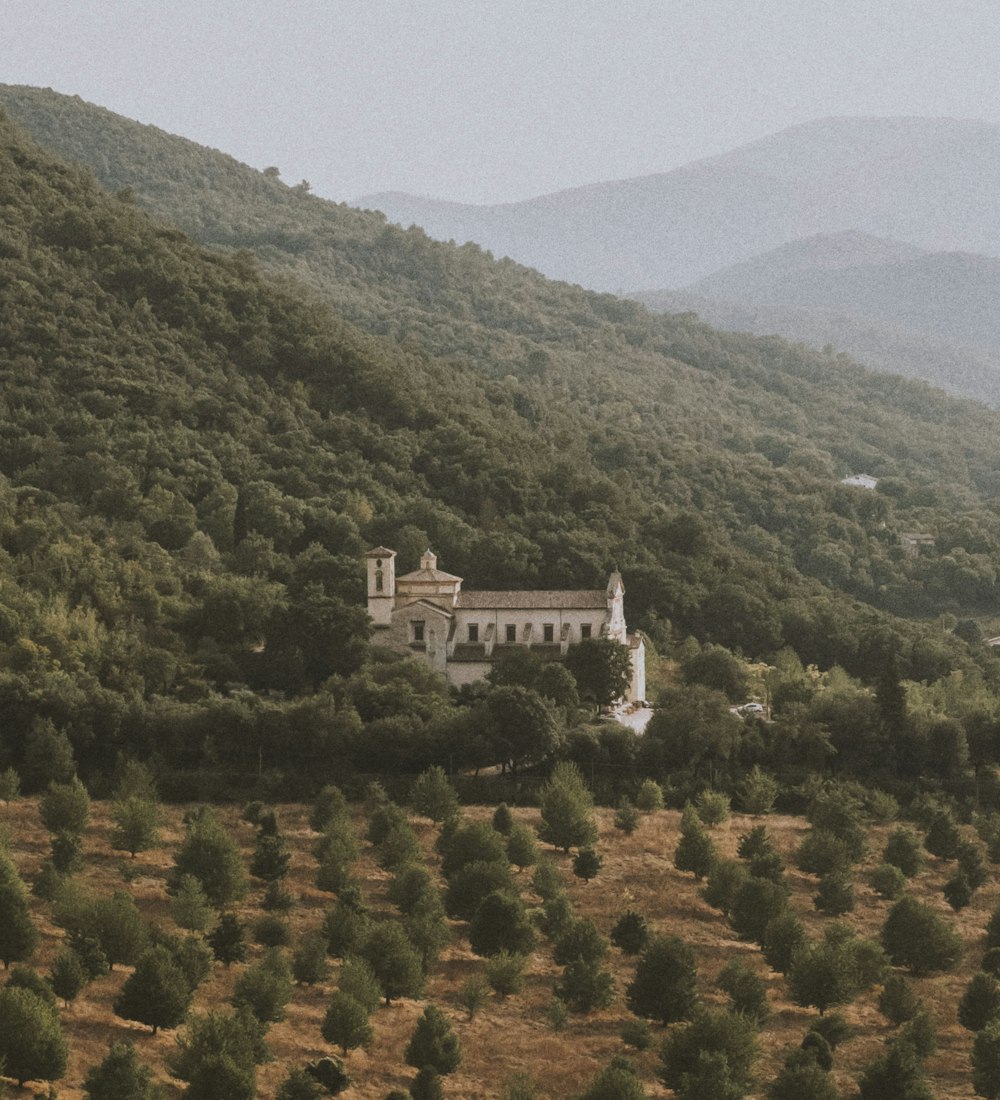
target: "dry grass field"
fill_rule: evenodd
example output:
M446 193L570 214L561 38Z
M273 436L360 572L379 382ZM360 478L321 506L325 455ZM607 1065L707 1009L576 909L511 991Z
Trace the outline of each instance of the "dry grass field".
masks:
M471 1023L456 1002L457 990L485 964L470 952L462 923L452 922L453 939L428 981L425 1001L399 1001L374 1013L375 1041L369 1051L353 1051L345 1060L353 1082L345 1097L380 1100L392 1089L406 1089L414 1073L403 1061L404 1047L427 1000L442 1006L460 1037L464 1057L459 1071L446 1079L446 1096L467 1100L497 1098L507 1077L522 1070L533 1078L540 1098L574 1098L611 1055L629 1053L618 1034L628 1015L623 996L634 963L612 948L609 961L616 978L616 998L611 1008L586 1016L571 1016L565 1030L553 1032L545 1016L560 969L552 962L551 947L543 940L531 960L524 992L503 1001L492 998ZM587 885L573 878L567 858L557 853L576 913L591 917L606 934L628 905L644 913L654 930L679 934L695 949L700 991L706 1001L722 1005L726 999L713 985L719 970L734 957L748 961L766 979L772 1015L761 1036L758 1097L779 1070L784 1050L799 1043L816 1013L791 1004L784 978L769 971L756 946L738 941L721 916L702 900L694 878L672 867L680 814L668 810L645 816L636 832L627 838L613 828L610 811L598 812L603 871ZM941 1100L973 1097L969 1067L972 1035L957 1024L957 1003L982 954L985 924L999 897L994 879L976 893L973 904L955 918L940 895L950 865L932 858L912 887L915 894L955 921L967 945L963 960L954 973L913 981L938 1025L938 1051L926 1064L935 1094ZM86 1069L102 1059L111 1041L128 1037L166 1085L168 1097L179 1097L183 1088L167 1074L164 1063L176 1040L174 1031L157 1034L115 1017L110 1006L127 973L119 968L93 983L61 1014L71 1053L67 1076L57 1085L60 1099L79 1100ZM182 835L182 807L168 807L159 847L132 860L109 847L108 805L95 802L84 840L85 868L80 878L101 890L129 889L147 918L172 929L165 880ZM296 988L285 1021L272 1027L267 1037L276 1059L259 1070L259 1096L271 1098L290 1067L332 1051L320 1035L320 1024L337 975L321 986ZM288 886L298 902L289 917L296 937L318 926L333 897L317 890L307 806L276 806L282 832L294 854ZM877 988L844 1010L858 1035L836 1050L834 1076L844 1096L853 1096L860 1069L878 1054L891 1029L876 1008ZM48 851L48 837L39 822L37 800L24 799L0 807L0 826L12 839L12 854L24 878L31 879ZM864 934L876 936L891 903L879 900L865 883L865 872L877 861L888 826L871 829L869 858L855 877L856 910L845 918ZM389 876L375 865L368 845L358 867L369 904L378 915L395 913L385 897ZM816 936L827 921L811 905L816 881L788 866L793 906ZM225 1005L241 967L217 966L196 994L195 1009ZM61 946L62 932L48 920L48 905L32 898L32 911L44 936L32 964L45 973ZM802 819L774 815L765 821L777 845L788 860L808 827ZM734 856L739 835L756 821L737 815L710 831L721 854ZM651 1098L672 1096L656 1079L656 1049L634 1056ZM249 861L255 833L233 807L220 811ZM433 868L440 862L433 851L434 826L419 817L414 824ZM259 883L239 910L245 921L259 916ZM514 810L516 819L537 825L537 810ZM126 887L121 869L131 863L137 872ZM489 818L489 808L467 808L468 816ZM36 1088L9 1089L12 1097L33 1095ZM525 897L531 902L530 872L523 872Z

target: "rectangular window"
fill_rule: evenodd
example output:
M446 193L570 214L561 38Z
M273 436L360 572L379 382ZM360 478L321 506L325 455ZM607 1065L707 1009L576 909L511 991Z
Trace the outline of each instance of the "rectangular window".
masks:
M478 624L468 624L468 641L471 643L475 643L479 641Z
M516 643L516 624L507 624L505 629L506 631L506 643Z
M543 641L547 643L553 642L554 638L554 624L543 624Z
M592 627L590 623L582 623L581 626L581 639L587 639L591 638L591 633Z
M412 631L412 642L422 643L425 640L424 635L425 623L422 621L415 621L411 623Z

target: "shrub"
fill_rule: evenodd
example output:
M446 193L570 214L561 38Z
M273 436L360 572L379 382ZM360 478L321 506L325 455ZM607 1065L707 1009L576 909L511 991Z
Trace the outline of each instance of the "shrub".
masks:
M634 1067L624 1058L616 1057L594 1077L588 1088L581 1096L579 1100L646 1100L647 1093Z
M344 1056L351 1050L360 1047L367 1047L372 1041L374 1034L367 1009L351 995L338 990L332 994L321 1028L321 1033L327 1041L340 1047Z
M459 807L458 796L442 767L436 765L429 768L418 777L411 793L411 800L416 811L436 822L442 821L457 813Z
M818 891L814 898L815 907L830 916L842 915L852 911L854 907L854 899L853 888L850 877L842 872L834 872L823 875L820 880Z
M573 874L587 883L597 875L603 864L603 858L592 848L586 847L580 849L574 857L572 863Z
M901 974L892 974L887 977L878 1001L879 1011L893 1024L898 1026L910 1020L918 1011L920 1004L919 998L915 995L909 982Z
M538 848L533 830L524 825L514 825L507 836L507 855L510 862L520 870L535 865L538 861Z
M491 893L505 893L513 895L517 892L510 866L505 862L475 862L464 865L449 881L445 895L445 911L452 919L472 920L483 900Z
M572 1012L583 1014L609 1005L613 996L613 980L610 973L602 969L598 963L583 959L575 959L564 968L562 979L556 987L556 994Z
M536 865L532 880L532 888L537 895L544 900L563 892L566 885L563 874L555 862L550 858L544 858Z
M540 808L542 823L539 833L541 839L567 852L574 847L585 847L596 840L597 834L593 816L593 801L578 769L573 763L561 762L556 765L549 781L543 789L540 798Z
M506 838L486 822L471 822L458 827L451 836L442 860L442 873L449 881L464 867L471 864L486 863L498 863L502 865L508 865Z
M730 817L730 798L723 793L709 790L704 790L696 799L695 806L698 816L704 824L710 826L720 824Z
M931 854L944 859L953 859L957 857L962 837L958 825L950 812L942 812L935 817L924 839L924 846Z
M779 784L773 777L762 770L758 765L754 765L748 774L737 786L737 796L743 811L755 816L770 813L780 790Z
M507 804L503 801L495 809L492 819L492 826L497 832L505 836L509 836L514 824L513 816Z
M267 884L261 899L261 908L266 911L287 913L294 907L294 900L292 894L282 886L280 880L275 880Z
M681 836L674 854L674 865L680 871L691 871L697 880L704 878L710 871L716 859L715 846L705 830L694 808L689 804L685 809L681 821Z
M388 890L388 898L404 915L411 913L426 894L436 891L433 878L426 866L418 864L411 864L399 868L395 873Z
M761 943L768 923L786 909L787 903L786 891L779 885L768 880L750 877L741 886L735 896L729 918L730 923L741 939Z
M556 940L553 956L555 963L565 966L578 959L593 962L601 962L606 955L608 945L594 922L586 918L578 918L570 921L563 929Z
M214 954L215 958L227 967L234 962L242 962L246 957L247 948L244 937L244 926L233 912L222 913L216 927L207 935L206 939Z
M82 834L89 818L90 801L86 788L75 776L69 783L51 783L46 793L41 800L39 809L42 823L50 833L68 832L78 835Z
M326 940L328 954L335 958L345 958L358 950L368 936L372 926L371 919L367 912L341 900L325 915L322 926L322 932Z
M981 1031L1000 1011L1000 983L990 974L980 971L974 975L968 984L959 1003L958 1010L958 1019L962 1026L971 1031Z
M611 932L611 942L626 954L630 955L639 954L645 947L649 939L649 931L647 922L642 915L633 910L629 909L619 918Z
M422 990L424 981L423 967L420 956L409 941L403 928L396 922L381 922L374 927L361 947L360 954L367 960L380 986L387 1006L393 998L418 996Z
M285 1016L285 1008L292 995L292 978L290 968L280 949L270 949L260 962L249 967L238 977L234 987L231 1003L238 1009L247 1008L261 1024L282 1021Z
M620 1035L625 1044L637 1050L642 1051L649 1049L652 1045L653 1041L652 1031L647 1021L633 1017L625 1021L621 1028Z
M848 845L832 833L822 829L813 828L803 840L796 852L795 859L796 866L804 872L821 876L850 868L852 861Z
M191 875L183 875L178 883L175 894L171 900L171 914L175 922L183 929L194 932L204 931L212 918L212 909L198 879Z
M253 923L252 930L253 939L255 943L270 948L287 946L291 941L291 934L288 924L278 916L273 914L264 914Z
M175 1028L185 1017L192 998L193 989L187 977L166 947L156 946L143 953L114 1002L114 1013L120 1017L149 1025L154 1036L160 1027Z
M282 836L262 833L256 839L255 850L250 863L250 873L255 877L269 883L281 879L288 873L291 856Z
M908 878L914 877L923 867L925 859L920 840L912 830L905 827L897 827L889 835L883 854L884 861L895 866Z
M306 1069L292 1069L279 1086L275 1096L275 1100L322 1100L327 1093L317 1080Z
M897 900L906 890L906 878L901 869L895 865L887 862L879 865L869 873L869 884L879 897L889 900Z
M461 1062L461 1051L459 1041L442 1011L436 1005L428 1005L419 1019L404 1055L407 1064L416 1068L432 1067L440 1074L445 1075L453 1072Z
M482 975L476 974L465 981L459 990L456 999L459 1005L466 1010L470 1022L486 1002L490 986L486 979Z
M153 1083L151 1071L142 1063L130 1042L119 1042L111 1045L103 1061L89 1070L84 1081L84 1092L88 1100L156 1100L161 1094L160 1089Z
M646 779L641 784L636 794L634 801L637 808L644 813L651 813L663 809L664 803L662 788L653 779Z
M523 988L524 972L528 956L502 951L488 961L486 969L486 981L502 1000L518 992Z
M158 840L161 817L160 809L153 800L136 795L132 795L114 802L111 813L113 825L111 836L111 843L113 848L127 851L134 858L137 852L149 850L155 846Z
M729 995L731 1010L742 1014L763 1024L769 1016L769 1010L764 982L752 968L737 960L731 960L720 973L716 984Z
M469 934L471 948L475 954L492 956L504 951L516 954L528 954L534 949L535 936L522 901L517 897L504 893L494 893L487 896L479 906L471 923Z
M170 883L171 892L175 892L184 875L191 875L199 881L205 894L212 905L220 907L241 899L247 891L247 880L238 848L212 809L203 808L189 823L185 837L174 859L174 867Z
M749 876L749 872L742 864L730 859L717 859L710 870L702 894L705 901L714 908L718 909L728 916L736 896Z
M635 975L625 992L628 1009L638 1016L656 1020L664 1025L688 1018L696 1003L695 982L696 978L694 954L690 947L676 936L659 936L650 940L639 959Z
M53 992L68 1005L79 993L87 982L89 977L78 954L70 948L65 948L54 960L49 980Z
M881 941L889 957L895 965L908 967L914 974L921 975L952 968L961 956L962 941L955 931L927 906L907 894L897 901L888 915L881 933Z
M1000 948L996 947L990 947L984 954L980 966L981 970L994 976L1000 978Z
M741 1096L750 1089L753 1079L752 1072L754 1063L759 1053L753 1023L737 1014L701 1009L688 1025L670 1033L665 1040L661 1052L661 1078L667 1086L689 1097L717 1095ZM707 1080L716 1083L717 1092L689 1092L693 1080L703 1079L706 1069L713 1070Z
M944 884L943 894L950 907L957 911L968 906L972 899L972 889L964 874L960 870Z
M639 810L628 798L622 798L614 814L613 823L616 828L627 836L631 836L638 827L641 815Z
M764 958L772 969L786 975L791 967L796 951L806 942L805 926L791 909L785 909L766 924L762 938L761 947Z
M317 797L310 813L309 824L311 829L316 832L324 832L329 824L336 819L347 819L349 815L349 810L346 799L338 787L330 785L322 788Z
M364 1007L369 1014L377 1008L382 998L382 992L372 967L366 960L358 957L353 957L345 960L341 967L338 979L338 987L340 991L351 996Z

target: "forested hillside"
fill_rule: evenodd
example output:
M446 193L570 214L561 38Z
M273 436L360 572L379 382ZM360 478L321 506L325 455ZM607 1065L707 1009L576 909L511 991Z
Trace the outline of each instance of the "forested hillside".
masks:
M837 309L781 305L768 303L751 304L698 295L689 291L665 291L636 292L632 297L654 310L670 313L693 312L704 322L722 330L767 335L779 334L789 340L802 342L815 349L834 349L873 369L927 382L957 396L971 398L995 406L1000 405L1000 380L994 352L962 343L957 344Z
M3 344L4 660L5 754L18 763L33 723L49 717L96 772L123 750L158 753L179 766L318 767L335 742L348 760L361 723L385 719L398 767L429 762L448 738L448 705L434 686L420 685L418 702L375 703L361 666L365 650L360 553L386 541L408 562L429 544L471 587L600 586L613 565L625 573L629 616L662 647L687 634L762 657L790 645L802 660L876 679L885 673L927 681L979 663L992 678L994 661L949 631L958 616L991 619L997 604L995 513L999 445L993 413L781 342L724 336L686 318L656 318L637 305L559 285L472 248L455 249L297 192L222 157L161 135L174 204L217 226L241 211L244 246L295 226L301 249L259 245L270 265L307 275L321 295L263 278L248 252L210 253L141 213L132 194L104 195L84 170L62 167L4 122L2 183ZM896 544L899 530L932 530L936 551L911 558ZM840 486L840 476L864 470L883 479L874 494ZM340 313L373 331L392 328L396 341L359 332ZM147 132L122 122L104 141Z

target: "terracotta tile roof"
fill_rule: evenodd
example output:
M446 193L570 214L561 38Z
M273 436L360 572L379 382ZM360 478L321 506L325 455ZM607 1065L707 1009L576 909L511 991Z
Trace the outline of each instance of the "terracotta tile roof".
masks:
M434 583L447 582L461 582L462 578L437 569L428 568L415 571L397 578L397 584L404 584L408 582L430 582Z
M458 598L457 607L462 609L509 610L607 609L607 593L603 590L573 590L569 591L481 591L461 592Z

